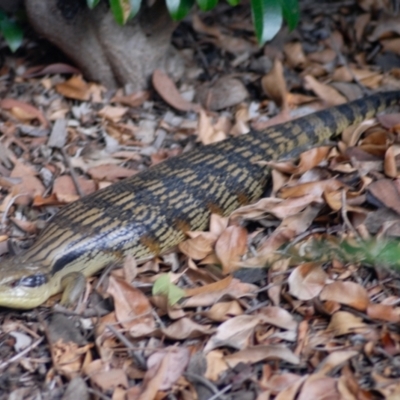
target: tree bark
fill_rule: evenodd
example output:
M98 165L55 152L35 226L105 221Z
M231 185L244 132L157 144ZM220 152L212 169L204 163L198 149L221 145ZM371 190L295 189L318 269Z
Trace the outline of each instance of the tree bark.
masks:
M109 88L128 85L129 89L133 91L145 88L148 83L148 79L153 71L158 68L162 69L177 79L183 74L183 62L170 44L171 35L176 25L168 15L165 5L165 0L157 0L150 6L143 1L141 10L137 16L124 26L119 26L115 21L113 16L106 3L102 2L93 10L89 10L86 5L86 1L78 0L25 0L25 5L29 20L36 31L58 47L77 64L87 79L99 82Z

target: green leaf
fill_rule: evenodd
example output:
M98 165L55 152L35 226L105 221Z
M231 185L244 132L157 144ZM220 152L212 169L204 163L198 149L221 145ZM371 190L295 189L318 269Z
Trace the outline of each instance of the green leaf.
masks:
M23 37L23 31L21 27L16 23L10 19L4 12L0 12L0 30L3 35L6 42L12 52L15 52L19 48L22 43Z
M169 289L169 287L171 283L169 274L163 274L155 281L153 285L152 292L153 296L158 295L168 295Z
M173 20L177 21L182 19L187 15L194 4L194 0L166 0L166 4L169 12Z
M92 9L97 6L100 0L86 0L87 2L87 6L91 9Z
M256 36L259 43L263 44L267 41L272 39L277 33L280 29L282 24L283 19L281 3L279 2L282 0L251 0L251 5L254 27L255 25Z
M212 9L218 4L218 0L197 0L197 3L199 7L202 11L208 11Z
M299 19L300 13L298 0L281 0L281 5L282 9L283 17L287 24L290 30L292 30L297 26Z
M110 6L113 14L116 21L119 25L123 25L126 23L130 16L131 12L131 4L130 0L110 0Z
M240 0L227 0L228 4L232 6L237 6L240 2Z
M185 296L185 291L181 289L177 286L171 282L170 274L163 274L155 281L152 290L152 295L162 295L168 297L168 303L171 305L177 304L176 303Z

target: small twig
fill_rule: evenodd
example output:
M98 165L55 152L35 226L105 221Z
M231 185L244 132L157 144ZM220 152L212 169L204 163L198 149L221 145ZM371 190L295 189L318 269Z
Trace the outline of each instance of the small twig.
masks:
M193 381L197 383L199 383L206 387L214 394L213 399L219 399L217 398L223 399L226 397L221 395L226 391L226 388L224 388L224 392L222 392L210 381L204 377L200 375L188 372L187 372L183 374L185 378L189 380L190 382ZM210 400L211 398L207 399Z
M112 400L112 398L108 396L105 395L99 391L88 387L88 391L89 393L94 395L98 397L103 400Z
M78 180L76 174L72 165L70 161L70 159L66 152L64 148L61 148L60 150L69 169L70 173L72 179L77 192L80 197L83 197L84 195L78 182Z
M37 341L33 343L29 346L27 347L19 353L12 357L8 360L0 364L0 370L4 369L5 368L12 363L18 360L24 356L28 353L33 349L37 347L44 339L44 337L42 337L37 340Z
M231 384L229 384L217 393L208 399L209 400L223 399L226 397L222 395L232 388L233 385Z
M106 326L120 341L122 343L128 348L129 352L135 360L138 366L143 370L147 370L146 362L142 355L137 351L135 351L132 345L127 338L123 335L111 325L107 324Z
M357 240L361 241L362 239L359 234L349 220L347 214L346 201L346 197L345 190L342 190L341 194L342 206L341 212L342 218L345 224L348 228L354 235L357 239Z

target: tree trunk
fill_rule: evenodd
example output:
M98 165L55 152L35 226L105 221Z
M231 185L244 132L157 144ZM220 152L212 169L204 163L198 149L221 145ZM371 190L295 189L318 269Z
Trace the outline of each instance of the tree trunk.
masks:
M162 69L177 79L183 74L183 61L174 50L170 43L172 33L176 25L168 15L165 5L165 0L155 0L150 7L143 1L141 10L137 16L124 26L119 26L115 21L113 16L106 3L102 2L93 10L88 9L84 0L25 0L25 5L30 22L36 31L58 47L77 64L87 79L100 82L109 88L128 85L129 89L133 91L141 89L147 86L149 76L156 69Z

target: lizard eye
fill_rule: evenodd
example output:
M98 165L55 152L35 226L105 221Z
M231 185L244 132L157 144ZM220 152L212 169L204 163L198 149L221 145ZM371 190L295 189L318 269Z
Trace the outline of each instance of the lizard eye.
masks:
M35 288L33 287L38 287L47 283L48 279L46 275L40 273L38 274L33 275L25 277L24 277L14 282L13 282L12 286L15 287L21 286Z

